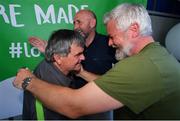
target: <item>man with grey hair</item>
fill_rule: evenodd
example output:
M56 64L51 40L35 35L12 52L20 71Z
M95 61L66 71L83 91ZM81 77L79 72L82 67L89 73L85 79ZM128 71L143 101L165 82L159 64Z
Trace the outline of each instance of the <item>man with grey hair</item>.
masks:
M180 119L180 65L174 57L167 52L167 50L158 43L154 41L152 36L151 21L147 11L142 5L125 3L113 9L110 13L106 14L104 21L106 26L109 37L109 45L115 47L118 51L123 52L124 58L116 64L112 69L102 76L99 76L88 72L81 68L79 75L90 82L82 88L75 90L46 83L34 76L29 70L21 69L13 83L15 87L22 89L22 85L26 84L27 77L33 77L25 89L31 92L42 101L44 105L55 111L73 118L84 115L120 108L124 108L124 112L120 113L118 118L131 119ZM42 92L46 92L46 94L42 94ZM69 99L73 96L73 100Z
M96 30L97 20L96 16L94 12L90 10L80 10L75 14L73 22L74 28L75 31L79 31L81 35L85 38L85 46L84 55L86 59L82 61L82 65L84 69L88 71L96 74L101 75L105 73L110 69L111 69L113 64L118 61L115 58L115 49L109 46L108 45L108 37L97 32ZM92 115L81 117L81 119L94 120L92 119L99 120L113 120L113 112L111 111L106 111L108 112L104 112ZM46 44L46 41L44 41L36 37L33 37L29 38L30 45L31 44L36 47L42 52L44 52ZM83 79L79 77L74 76L74 81L76 89L77 88L79 88L85 85L88 82Z
M49 39L48 42L45 52L45 59L38 65L34 71L34 74L39 78L49 83L50 83L67 87L74 88L75 88L71 76L71 72L73 71L77 71L79 70L81 66L80 65L81 61L85 59L83 53L84 48L85 44L84 38L78 33L80 32L73 31L71 30L61 29L54 32ZM24 91L23 115L23 119L28 120L43 120L41 119L50 120L68 120L71 119L61 114L59 114L51 110L44 106L42 107L41 104L29 91ZM44 114L44 116L40 116L40 114ZM43 110L39 110L41 109L41 107L43 108Z

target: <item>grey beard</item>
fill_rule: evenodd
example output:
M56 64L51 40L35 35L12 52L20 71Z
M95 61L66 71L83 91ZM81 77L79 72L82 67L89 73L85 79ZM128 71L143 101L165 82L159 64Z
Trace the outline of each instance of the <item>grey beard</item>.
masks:
M133 47L132 44L128 44L125 48L121 49L116 49L116 55L115 53L116 60L120 61L121 60L128 57L130 55L130 51L132 48Z
M75 31L78 31L84 39L87 39L88 35L89 34L84 33L82 30L78 29Z
M117 49L116 52L115 56L116 60L120 61L121 60L129 56L126 55L128 54L126 54L121 50Z

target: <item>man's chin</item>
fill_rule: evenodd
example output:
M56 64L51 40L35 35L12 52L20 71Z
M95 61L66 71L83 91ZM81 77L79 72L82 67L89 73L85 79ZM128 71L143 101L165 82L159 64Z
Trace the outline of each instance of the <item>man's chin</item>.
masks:
M74 69L74 71L80 71L81 67L81 65L79 63Z
M83 31L79 30L75 30L80 33L80 35L84 38L86 38L86 35Z
M118 49L116 51L115 58L116 56L116 60L120 61L121 60L127 57L127 56L122 50Z

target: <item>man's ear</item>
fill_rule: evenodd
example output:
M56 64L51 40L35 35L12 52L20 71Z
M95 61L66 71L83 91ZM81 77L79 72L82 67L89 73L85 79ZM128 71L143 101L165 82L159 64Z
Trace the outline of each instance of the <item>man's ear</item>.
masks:
M54 54L53 57L55 62L60 65L62 62L62 56L58 55L59 54Z
M96 24L96 20L94 19L95 18L91 19L90 23L90 27L93 28L95 28Z
M139 37L139 31L140 33L139 28L140 30L139 25L138 23L134 23L130 25L129 30L130 34L129 35L133 38L137 37L138 35Z

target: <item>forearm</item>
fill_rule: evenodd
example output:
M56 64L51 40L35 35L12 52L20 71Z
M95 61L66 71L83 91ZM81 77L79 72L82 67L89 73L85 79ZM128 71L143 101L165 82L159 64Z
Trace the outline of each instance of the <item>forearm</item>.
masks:
M57 85L50 84L37 78L27 69L20 69L13 83L14 86L19 89L25 89L29 91L45 105L45 106L54 111L62 114L67 116L71 118L76 118L80 116L85 115L102 112L110 110L123 106L120 102L116 100L101 90L94 82L90 82L81 88L79 89L71 89L67 87L64 87ZM81 74L86 78L91 78L91 81L99 77L87 72L88 73ZM27 81L27 77L29 78Z
M71 118L76 118L81 115L83 115L81 111L80 112L80 107L78 110L78 105L76 105L75 101L75 97L72 101L72 98L74 94L75 90L68 88L55 85L47 83L36 78L33 78L30 84L28 85L27 90L28 90L33 93L35 97L39 99L45 106L54 111L62 114L67 116Z
M100 76L93 73L83 70L79 75L80 77L89 82L96 80L96 79Z

